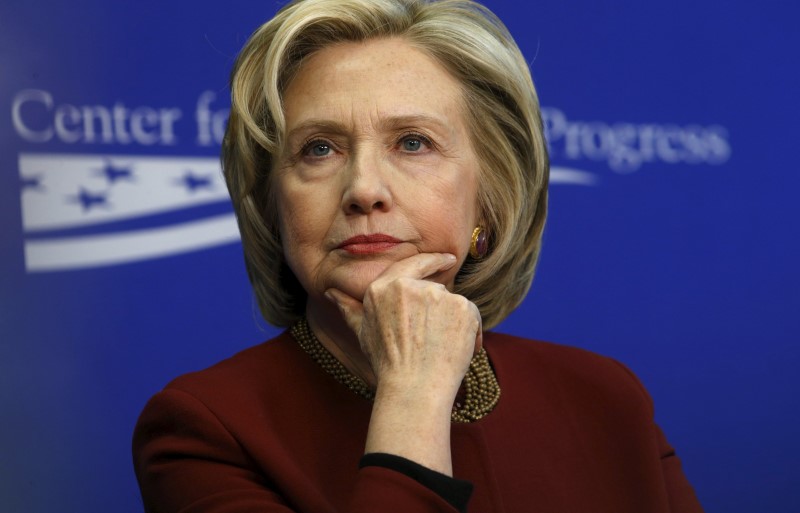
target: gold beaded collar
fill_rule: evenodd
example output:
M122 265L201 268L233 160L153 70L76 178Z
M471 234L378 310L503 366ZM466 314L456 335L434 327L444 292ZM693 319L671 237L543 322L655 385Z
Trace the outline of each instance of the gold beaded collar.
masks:
M493 410L499 400L501 391L485 350L483 347L472 359L464 379L465 398L462 404L457 398L451 413L451 423L467 423L481 419ZM325 348L310 328L305 318L301 318L291 328L290 332L304 351L336 380L357 394L369 400L374 400L374 391L360 378L354 375Z

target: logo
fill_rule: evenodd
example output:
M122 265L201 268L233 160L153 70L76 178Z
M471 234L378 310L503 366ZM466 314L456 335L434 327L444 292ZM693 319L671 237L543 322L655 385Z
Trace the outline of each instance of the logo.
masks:
M136 156L106 153L57 154L28 152L20 154L18 160L24 241L25 266L28 272L60 271L121 264L185 253L239 241L238 231L217 158ZM179 139L186 136L187 115L178 107L129 106L119 100L110 105L87 104L79 105L63 102L49 90L27 89L16 93L11 106L11 120L16 134L27 144L44 145L58 143L94 150L99 147L167 147L176 145ZM197 98L194 114L194 132L191 136L198 147L214 147L222 141L228 108L212 108L217 93L205 90Z
M217 158L206 158L94 155L21 154L19 160L25 263L27 272L67 270L120 264L199 250L238 241L239 235Z

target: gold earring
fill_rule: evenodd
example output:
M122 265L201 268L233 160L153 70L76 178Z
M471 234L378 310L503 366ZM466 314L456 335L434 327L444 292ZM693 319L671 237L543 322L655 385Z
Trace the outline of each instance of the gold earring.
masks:
M472 258L476 259L480 259L484 257L488 250L488 243L485 230L479 226L473 230L469 253Z

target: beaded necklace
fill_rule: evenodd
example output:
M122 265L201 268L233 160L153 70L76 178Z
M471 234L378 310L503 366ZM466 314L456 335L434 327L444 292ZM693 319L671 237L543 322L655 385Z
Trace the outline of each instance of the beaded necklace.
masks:
M499 400L500 394L500 388L484 347L472 359L464 379L465 397L463 403L456 400L451 413L451 423L467 423L481 419L493 410ZM374 400L374 391L360 378L354 375L325 348L310 328L305 318L301 318L291 328L290 332L303 350L327 372L339 382L360 396L370 400Z

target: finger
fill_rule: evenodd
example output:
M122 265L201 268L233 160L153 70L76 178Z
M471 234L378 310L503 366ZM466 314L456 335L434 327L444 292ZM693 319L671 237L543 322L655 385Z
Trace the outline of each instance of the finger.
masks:
M391 265L381 273L378 279L386 279L390 280L395 278L404 277L421 280L451 268L456 262L456 257L448 253L421 253L401 260Z
M335 288L332 288L325 291L325 297L338 307L345 321L354 333L359 334L363 319L363 304L356 299Z

